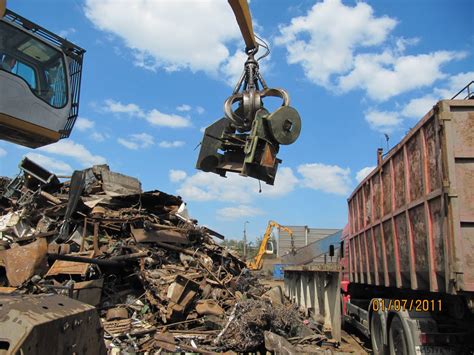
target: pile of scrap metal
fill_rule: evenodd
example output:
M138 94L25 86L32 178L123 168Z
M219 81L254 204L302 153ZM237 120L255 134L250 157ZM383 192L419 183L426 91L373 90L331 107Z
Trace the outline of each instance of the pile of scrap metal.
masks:
M58 177L25 157L20 164L21 173L15 179L2 179L0 189L0 301L0 345L7 343L9 351L27 351L33 346L38 350L51 349L51 336L54 329L62 335L55 338L59 351L88 353L98 335L106 340L92 352L149 351L160 349L172 352L188 351L207 352L228 350L249 351L265 346L268 330L276 337L300 337L302 322L297 316L287 317L281 291L268 290L249 276L244 262L214 241L212 237L224 238L210 229L198 226L197 221L190 219L181 198L158 191L142 192L140 183L137 179L113 172L105 164L74 172L69 180L61 182ZM259 325L246 316L252 308L255 319L260 313L264 318ZM59 320L46 332L37 325ZM18 317L28 317L27 321L15 322ZM67 329L75 329L67 340ZM275 303L279 304L278 311L272 310ZM23 344L14 343L22 338Z

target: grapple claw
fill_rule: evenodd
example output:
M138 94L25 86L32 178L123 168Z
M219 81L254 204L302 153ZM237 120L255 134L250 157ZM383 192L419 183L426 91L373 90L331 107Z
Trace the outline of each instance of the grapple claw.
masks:
M279 144L288 145L294 143L299 136L301 129L301 120L297 111L289 106L290 100L288 93L284 89L268 88L259 72L258 62L253 58L254 53L250 53L245 65L244 71L233 93L224 103L224 117L214 123L205 130L197 163L196 168L207 172L211 172L224 176L229 172L234 172L263 181L273 186L280 159L276 156L279 150ZM271 114L264 108L263 101L264 97L278 97L282 99L282 106ZM236 110L231 106L236 103L240 104Z

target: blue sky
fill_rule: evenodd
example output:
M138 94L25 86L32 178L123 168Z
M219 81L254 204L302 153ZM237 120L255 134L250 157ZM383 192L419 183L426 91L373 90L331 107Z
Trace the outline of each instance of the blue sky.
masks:
M347 219L346 199L361 177L375 165L377 147L386 147L384 133L389 134L391 147L441 98L448 98L473 79L474 2L469 0L339 1L288 1L252 0L250 4L256 30L271 45L271 56L261 62L261 71L269 86L286 88L303 121L302 135L294 145L281 147L279 157L283 160L274 186L263 185L259 195L257 180L231 175L226 179L194 169L203 127L222 117L223 102L229 96L246 59L241 50L244 45L227 1L148 0L8 0L8 8L86 48L81 95L80 117L70 138L44 148L31 150L0 141L0 175L12 176L18 172L17 164L25 153L59 175L105 161L113 170L137 177L142 181L144 189L157 189L181 195L187 202L191 215L201 223L217 230L231 238L240 238L246 220L250 240L262 234L269 218L285 224L333 228L343 227Z

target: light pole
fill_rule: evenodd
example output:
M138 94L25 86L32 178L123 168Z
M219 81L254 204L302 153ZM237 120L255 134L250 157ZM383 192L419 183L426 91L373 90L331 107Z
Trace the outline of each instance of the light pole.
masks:
M246 226L249 222L250 221L245 221L244 225L244 229L243 234L244 232L243 239L244 244L243 249L243 259L246 260L247 256L247 241L246 230Z

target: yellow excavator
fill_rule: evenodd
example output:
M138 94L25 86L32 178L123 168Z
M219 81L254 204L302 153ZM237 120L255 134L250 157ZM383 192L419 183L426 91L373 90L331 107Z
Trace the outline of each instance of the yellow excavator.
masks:
M69 136L73 128L79 109L79 98L83 57L85 50L36 24L6 8L6 0L0 0L0 139L28 147L35 148L56 142L61 139Z
M259 248L258 252L253 261L250 261L247 266L251 270L258 270L262 269L263 263L263 258L267 251L268 250L267 245L269 242L274 228L278 228L280 230L284 230L290 235L290 239L292 239L293 232L290 228L283 226L278 223L274 221L269 221L264 235Z

